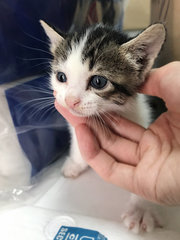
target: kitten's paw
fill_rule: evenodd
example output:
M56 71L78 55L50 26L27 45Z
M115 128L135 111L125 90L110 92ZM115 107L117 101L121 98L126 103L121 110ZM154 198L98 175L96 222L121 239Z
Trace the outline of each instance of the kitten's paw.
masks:
M154 228L158 227L162 228L163 226L162 221L160 217L157 212L155 214L153 211L145 209L135 208L134 209L134 210L126 212L127 213L122 214L122 220L125 226L126 227L134 233L139 234L137 233L144 232L151 232L155 229Z
M70 158L68 158L65 162L62 168L62 172L64 176L64 177L71 178L75 178L79 176L88 166L85 162L79 163L75 162Z

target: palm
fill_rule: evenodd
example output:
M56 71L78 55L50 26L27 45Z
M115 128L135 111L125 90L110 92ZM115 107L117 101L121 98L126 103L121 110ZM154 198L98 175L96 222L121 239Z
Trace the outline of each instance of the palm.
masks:
M83 145L83 141L79 140L81 149L90 149L84 155L84 157L100 176L106 180L137 194L142 196L150 200L170 204L174 204L180 202L180 184L179 175L180 144L180 109L176 106L180 106L180 100L179 93L180 83L179 79L180 75L180 63L176 62L167 65L151 73L150 79L145 85L142 91L143 93L161 97L166 103L168 111L163 114L147 129L141 127L124 119L118 119L118 124L114 124L111 138L105 139L103 134L98 133L97 137L100 143L99 150L100 151L92 149L91 145L99 144L98 143L91 133L91 140L87 148L87 141L85 148ZM81 136L86 132L82 132L78 135Z
M179 129L172 125L171 118L168 112L160 116L144 133L142 137L139 142L138 149L139 161L136 168L134 170L134 192L143 196L148 199L155 201L171 204L171 200L179 202L179 199L172 199L175 197L171 195L171 190L175 183L174 175L174 171L178 171L177 168L178 164L176 164L177 158L175 155L180 154L180 146L178 142L175 137L174 130L176 130L176 135L180 134L180 129ZM176 148L172 147L176 146Z
M179 79L180 71L179 63L171 63L162 68L159 72L159 76L152 78L156 84L151 81L144 91L146 93L154 92L154 95L162 97L166 103L166 105L169 110L160 116L144 133L139 143L139 162L135 173L136 185L136 190L142 195L150 199L160 202L169 203L178 203L180 200L180 195L174 189L180 190L180 182L177 181L177 176L179 176L180 142L180 111L179 107L180 101L179 93L180 83ZM150 188L152 192L148 192ZM175 192L175 197L173 194Z

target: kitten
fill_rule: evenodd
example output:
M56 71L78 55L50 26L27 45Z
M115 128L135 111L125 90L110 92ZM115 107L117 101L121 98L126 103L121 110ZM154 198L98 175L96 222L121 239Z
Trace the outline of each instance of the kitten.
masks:
M114 111L127 118L147 128L150 121L150 111L143 94L137 94L137 89L144 81L154 62L160 50L165 39L165 30L163 24L154 24L148 28L134 39L130 39L125 35L101 24L92 26L81 32L63 36L46 24L45 22L41 21L43 27L50 40L50 49L54 58L52 64L51 83L53 88L57 93L56 98L59 103L65 107L72 113L79 116L91 116ZM147 232L153 230L153 228L161 225L160 221L151 204L133 195L130 201L129 209L123 216L123 220L126 227L137 233L142 230ZM79 151L74 130L71 126L70 129L72 137L70 154L64 165L63 170L64 176L69 177L76 177L87 168L87 164L82 158Z

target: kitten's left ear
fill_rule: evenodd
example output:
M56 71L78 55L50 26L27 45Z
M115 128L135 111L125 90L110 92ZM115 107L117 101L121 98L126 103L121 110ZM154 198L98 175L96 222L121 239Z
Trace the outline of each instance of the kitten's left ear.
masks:
M163 24L157 23L159 24L154 24L149 27L135 38L124 44L120 46L120 52L125 56L127 60L131 62L136 69L137 70L141 72L141 76L143 79L141 80L144 80L145 74L149 72L152 67L153 64L155 59L158 55L165 40L166 32L165 28Z
M46 33L46 34L49 38L50 42L50 49L52 53L54 53L56 48L57 48L58 44L63 40L65 39L60 35L52 28L46 23L42 20L40 20L40 23Z

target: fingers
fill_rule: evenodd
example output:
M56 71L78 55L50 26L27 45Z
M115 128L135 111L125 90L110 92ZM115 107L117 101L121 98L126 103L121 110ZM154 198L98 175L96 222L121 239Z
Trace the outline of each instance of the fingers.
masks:
M64 108L62 105L58 104L58 103L55 99L55 104L54 102L55 107L62 115L71 125L75 127L76 126L79 124L84 123L86 122L86 118L82 117L78 117L72 114L67 110L69 109Z
M124 137L130 140L135 142L139 142L141 139L146 129L141 126L122 117L113 115L112 121L109 120L111 119L107 119L108 124L109 124L115 133Z
M134 191L133 186L134 167L129 165L127 165L117 162L114 158L101 148L99 143L97 139L90 128L83 124L80 125L76 127L76 132L80 150L82 155L83 159L85 159L87 162L97 173L99 175L105 180L112 183L124 188L128 189L130 191Z
M118 161L121 162L127 163L136 166L139 160L138 148L138 144L136 142L132 141L120 136L113 131L109 128L105 128L105 129L100 126L101 127L93 126L92 124L90 125L94 135L98 140L102 149L103 149L110 155Z
M108 141L102 145L102 148L106 150L105 151L118 161L122 163L126 163L131 165L136 166L139 161L138 153L137 148L138 150L138 146L137 143L135 143L126 139L119 137L117 137L117 140L108 144Z

